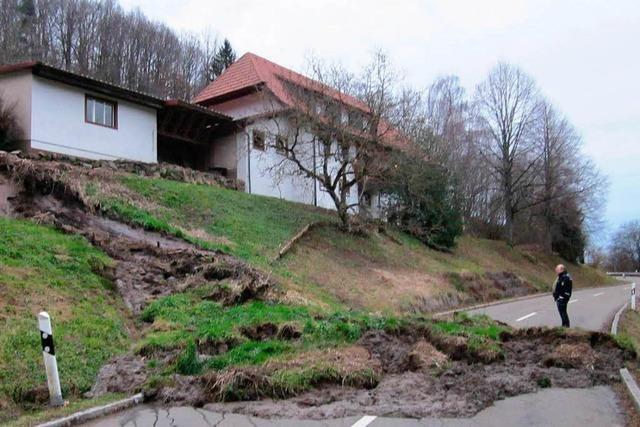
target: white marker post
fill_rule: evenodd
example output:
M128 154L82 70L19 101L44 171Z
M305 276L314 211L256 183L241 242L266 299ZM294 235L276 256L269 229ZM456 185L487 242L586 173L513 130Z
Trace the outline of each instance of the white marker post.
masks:
M59 378L53 338L50 317L47 312L42 311L38 315L38 319L41 342L46 372L51 406L62 406L64 403L62 396Z
M631 290L631 309L635 311L636 309L636 284L634 283L632 283Z

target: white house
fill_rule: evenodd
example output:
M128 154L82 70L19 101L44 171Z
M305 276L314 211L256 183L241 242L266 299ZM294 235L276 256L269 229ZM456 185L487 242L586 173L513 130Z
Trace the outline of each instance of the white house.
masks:
M159 161L174 162L206 170L210 164L204 160L208 157L212 142L236 130L231 118L207 108L177 100L164 100L142 93L37 62L26 62L17 64L0 66L0 96L5 104L12 107L22 130L22 148L26 150L50 152L91 159L119 159L152 163Z
M304 109L295 93L298 89L321 93L338 110L344 121L356 116L361 128L367 126L369 107L361 101L254 54L248 52L230 66L195 98L194 102L232 117L238 125L234 133L212 142L210 162L214 167L227 169L230 174L243 181L247 192L275 197L328 208L335 208L333 201L317 181L305 175L295 173L296 166L286 162L278 151L275 143L265 144L265 138L276 138L287 133L287 128L291 126L287 113L290 109ZM318 148L315 142L306 144L308 167L316 167ZM357 187L353 187L348 198L348 204L356 204L359 196ZM370 200L372 214L381 207L379 198ZM283 166L292 169L283 171Z
M0 95L6 104L12 106L22 128L24 148L53 152L94 159L126 159L144 162L157 162L157 112L162 106L162 101L149 96L35 62L29 62L0 67Z

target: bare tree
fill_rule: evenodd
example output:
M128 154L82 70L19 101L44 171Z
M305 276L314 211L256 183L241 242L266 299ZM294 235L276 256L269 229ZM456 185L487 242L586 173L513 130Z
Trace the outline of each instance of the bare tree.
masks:
M283 76L283 84L291 103L289 107L273 104L270 109L273 113L264 126L266 148L280 154L269 167L269 173L278 176L303 176L320 186L321 192L330 198L343 225L350 228L350 210L362 204L375 180L386 166L384 159L390 143L400 138L394 125L392 111L395 105L394 74L386 56L379 52L358 77L337 66L328 66L318 61L311 63L312 80L295 73Z
M510 244L514 244L514 221L517 214L524 209L524 203L530 189L539 157L533 144L532 131L539 114L539 95L534 81L516 66L500 62L489 74L487 78L477 87L475 99L478 116L484 135L482 148L480 152L487 165L492 171L498 182L507 240Z
M611 260L610 262L615 270L620 271L636 271L640 270L640 221L636 220L622 225L614 235L610 253Z
M126 13L116 0L0 0L0 64L29 60L41 60L53 65L128 87L134 90L149 92L157 96L189 99L206 85L211 56L209 51L215 44L210 35L178 34L162 23L151 21L138 9Z

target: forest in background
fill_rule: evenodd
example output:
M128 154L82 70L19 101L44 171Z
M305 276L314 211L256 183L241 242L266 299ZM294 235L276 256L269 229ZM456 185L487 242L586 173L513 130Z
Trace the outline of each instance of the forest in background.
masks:
M39 60L55 66L159 97L189 100L236 58L228 40L221 42L212 30L199 33L178 33L164 23L152 21L138 9L127 11L115 0L0 0L0 65L28 60Z

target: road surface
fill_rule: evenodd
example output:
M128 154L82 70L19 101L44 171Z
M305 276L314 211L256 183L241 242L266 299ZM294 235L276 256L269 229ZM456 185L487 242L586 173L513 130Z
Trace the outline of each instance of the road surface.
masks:
M588 426L623 426L624 418L614 392L610 387L601 386L587 389L544 389L537 392L501 400L470 418L458 419L403 419L386 417L362 416L320 421L306 420L267 420L241 415L212 412L201 408L140 406L125 412L85 424L85 427L110 427L114 426L139 427L153 426L158 427L264 427L283 426L318 427L322 426L335 427L434 427L545 426L580 427ZM572 326L592 330L608 330L613 315L629 299L630 283L625 285L574 291L568 310ZM552 297L549 295L505 303L468 311L472 314L485 314L516 327L547 326L559 326L560 319Z
M205 409L186 407L173 407L167 408L143 406L87 424L86 427L144 427L148 426L163 427L328 427L471 427L554 426L573 427L596 426L620 427L624 425L624 417L617 405L615 393L608 387L601 386L588 389L545 389L535 393L522 395L500 401L480 412L471 418L461 419L407 419L367 416L319 421L305 420L268 420L240 415L211 412Z
M608 331L612 317L630 297L630 284L623 285L579 290L574 290L573 294L568 306L568 312L572 327L598 331ZM543 296L496 305L469 311L470 314L484 314L515 327L550 326L560 326L560 318L555 303L550 295Z

